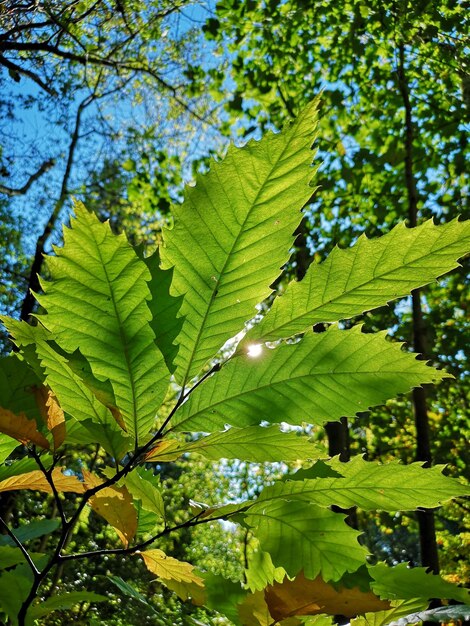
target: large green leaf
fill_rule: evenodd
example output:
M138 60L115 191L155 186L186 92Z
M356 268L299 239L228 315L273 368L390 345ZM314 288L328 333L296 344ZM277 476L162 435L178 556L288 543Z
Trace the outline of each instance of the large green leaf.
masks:
M384 562L369 567L369 572L373 579L371 586L374 592L382 598L389 599L400 599L425 598L430 599L435 598L453 600L469 604L470 599L470 591L446 581L439 576L427 572L425 568L410 568L405 562L393 567L388 567Z
M64 229L64 247L56 250L58 256L47 258L52 281L43 281L44 294L37 298L49 313L41 317L41 321L53 334L58 345L70 354L79 349L89 362L94 375L101 380L109 379L113 387L117 406L129 434L135 442L149 432L165 395L169 381L169 373L161 353L155 343L155 336L149 325L151 315L147 305L150 295L147 282L151 277L145 263L140 260L124 237L113 235L108 224L103 224L83 207L77 204L75 218L70 229Z
M347 572L356 571L365 561L367 550L357 542L357 537L360 533L344 523L345 516L317 506L302 502L288 502L281 500L260 502L248 510L244 517L245 521L252 529L260 543L261 549L269 553L275 567L283 567L290 576L296 576L302 569L307 578L312 579L319 575L326 581L339 579Z
M281 432L277 426L270 427L250 426L246 428L233 428L204 437L195 442L184 445L181 452L195 452L202 455L211 460L217 460L222 458L233 459L238 459L251 462L257 462L296 461L316 458L322 454L322 450L317 446L309 441L308 437L302 436L295 432Z
M161 251L163 268L174 267L173 294L185 296L181 310L184 320L179 340L179 350L176 360L176 379L183 385L199 371L224 343L243 329L243 323L255 314L255 306L270 294L270 285L279 276L281 266L288 260L294 232L301 218L300 210L311 196L313 130L316 116L316 103L311 103L290 127L279 134L266 136L259 142L251 141L241 149L230 147L222 163L213 163L209 173L198 178L196 186L186 188L185 204L175 209L175 228L164 232L164 245Z
M222 428L228 423L241 427L267 422L287 422L291 424L306 422L318 424L356 414L423 383L437 382L447 375L427 366L424 361L416 360L414 355L401 349L400 345L386 340L383 334L363 334L359 326L345 332L333 326L327 332L307 335L297 344L280 346L274 349L265 349L262 355L256 359L245 356L236 357L226 364L223 369L196 389L175 415L172 425L179 430L210 431Z
M456 480L442 475L442 467L423 468L421 463L416 463L406 466L395 461L382 465L366 461L360 456L352 458L348 463L341 463L337 458L330 463L334 469L344 477L311 479L280 482L264 489L259 498L269 500L276 498L307 501L323 506L336 505L345 508L357 506L365 510L373 510L396 511L413 510L419 507L431 508L439 506L444 502L459 496L470 495L470 486L465 487Z
M275 300L271 309L262 321L252 329L247 338L269 341L303 332L310 326L320 322L332 322L353 317L409 294L412 290L429 283L458 266L457 259L470 252L470 220L463 223L456 220L444 225L436 226L431 219L420 226L409 230L403 222L381 238L370 240L363 234L349 250L336 247L323 263L311 265L302 282L291 282L284 295Z
M164 270L160 268L160 257L158 249L154 254L144 259L151 275L149 286L152 298L148 304L152 315L151 327L155 334L155 340L165 359L168 368L172 373L175 368L174 362L178 351L176 340L182 328L183 318L178 316L184 296L174 297L169 293L173 276L173 270Z

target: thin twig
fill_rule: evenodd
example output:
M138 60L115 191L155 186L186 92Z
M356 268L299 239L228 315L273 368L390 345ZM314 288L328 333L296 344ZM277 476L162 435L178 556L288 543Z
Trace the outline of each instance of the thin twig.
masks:
M5 520L0 516L0 523L4 528L7 533L21 551L32 571L35 576L40 574L39 570L36 567L29 554L27 550L22 543L16 536L12 530L9 527Z

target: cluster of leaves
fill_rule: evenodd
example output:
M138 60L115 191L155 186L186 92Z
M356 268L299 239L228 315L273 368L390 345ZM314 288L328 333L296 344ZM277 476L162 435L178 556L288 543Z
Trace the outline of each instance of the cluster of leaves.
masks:
M233 149L188 191L183 205L176 210L174 227L165 231L161 248L148 257L79 204L70 228L64 228L64 245L47 261L49 276L36 296L43 310L35 326L3 318L17 350L0 362L0 442L1 446L0 491L27 489L53 494L58 519L47 522L59 532L50 554L30 554L25 545L38 530L33 524L12 529L1 519L7 537L0 549L0 603L14 625L32 623L54 609L106 598L81 589L37 602L55 569L68 563L114 555L136 555L159 580L182 599L217 610L238 624L309 623L304 616L376 613L383 624L426 608L431 597L467 602L467 592L421 569L370 563L358 534L333 507L391 511L430 507L469 493L457 480L442 475L442 468L368 462L358 455L346 464L325 455L298 427L351 417L419 385L438 382L448 377L379 333L364 333L359 325L346 330L340 323L404 295L456 267L469 248L470 223L456 220L436 227L431 220L412 230L400 225L376 241L361 237L351 249L335 249L324 263L312 265L302 282L292 282L263 318L245 326L272 292L271 287L288 259L301 214L312 193L312 145L317 103L311 103L284 132ZM258 497L213 507L191 502L183 519L174 523L159 472L165 463L193 453L211 460L232 459L257 462L306 461L311 467L263 489ZM233 521L251 535L243 582L232 582L173 557L161 550L163 539L182 529L213 523L219 520ZM67 550L75 526L88 506L117 532L122 548L91 547ZM96 469L68 464L69 450L92 444L102 447L107 462ZM114 578L120 591L145 602L128 583ZM17 461L11 458L19 442L28 448L29 456ZM331 325L325 333L313 333L311 327L318 322Z

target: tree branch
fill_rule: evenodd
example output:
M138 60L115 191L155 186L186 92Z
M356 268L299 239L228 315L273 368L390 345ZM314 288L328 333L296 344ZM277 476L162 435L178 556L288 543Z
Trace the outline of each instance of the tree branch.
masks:
M32 570L34 575L39 575L39 570L37 569L28 552L21 542L9 527L5 520L0 516L0 523L4 528L7 533L21 551L25 559Z
M55 159L49 159L43 163L37 171L29 177L27 181L22 187L18 188L11 188L5 185L0 184L0 192L9 196L12 197L26 194L29 189L33 184L37 180L45 173L51 169L55 164Z

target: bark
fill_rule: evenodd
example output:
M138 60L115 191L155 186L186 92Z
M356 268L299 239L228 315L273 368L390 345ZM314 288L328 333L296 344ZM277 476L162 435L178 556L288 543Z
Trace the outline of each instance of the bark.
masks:
M405 147L405 179L408 201L408 219L410 227L416 227L418 219L418 195L413 166L413 153L414 129L410 91L407 79L405 65L405 47L403 42L399 48L398 85L402 97L405 113L404 139ZM421 461L429 466L432 462L430 428L428 416L426 393L425 388L415 388L412 393L412 400L417 437L416 460ZM421 562L424 567L429 567L435 574L439 573L439 564L435 529L434 510L426 509L416 513L419 527ZM415 351L426 357L426 337L420 291L416 289L412 294L413 345Z

